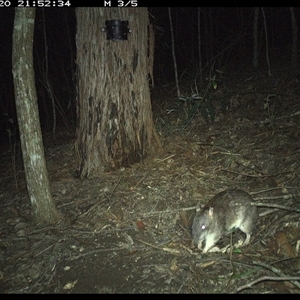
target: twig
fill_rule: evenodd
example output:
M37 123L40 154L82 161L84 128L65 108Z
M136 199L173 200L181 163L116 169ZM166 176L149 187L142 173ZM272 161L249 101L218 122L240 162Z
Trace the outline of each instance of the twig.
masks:
M147 177L145 176L148 176L150 172L146 172L144 176L137 182L135 186L131 188L132 190L136 189L139 184Z
M287 200L293 198L293 195L291 194L285 194L277 196L261 197L255 197L255 199L256 201L261 200L278 200L278 199L280 200L284 199L282 200ZM251 194L252 196L252 193Z
M54 246L54 244L51 245L43 250L34 256L36 257L48 250Z
M289 211L296 212L300 212L300 209L292 208L286 206L270 203L256 202L252 202L248 204L235 203L231 203L230 206L249 206L266 207L275 208L284 210Z
M284 187L275 187L261 190L254 192L249 193L252 195L252 196L258 194L267 192L275 190L292 189L300 189L299 187L288 187L282 186Z
M273 267L275 266L268 265L262 262L253 261L253 264L256 265L261 266L270 270L274 273L280 277L284 277L286 278L291 276L286 276L280 269ZM293 284L299 288L300 288L300 284L297 282L291 281ZM300 278L299 276L298 279L295 280L300 280Z
M104 200L98 202L94 204L84 213L83 212L82 216L89 214L92 211L98 206L104 202L106 201L110 201L112 197L112 196L119 184L121 179L121 178L120 176L116 184L108 197L105 198L107 199L102 199ZM111 203L107 210L109 210L110 209L112 204Z
M111 192L109 197L108 198L109 202L111 200L112 196L119 184L122 177L120 176L116 184Z
M101 252L110 251L116 251L125 250L122 248L108 248L104 249L99 249L84 253L77 256L72 257L66 260L71 261L72 261L76 259L81 258L85 256Z
M173 154L163 159L157 159L157 162L162 162L169 159L170 158L174 157L176 154Z
M162 211L152 212L141 214L142 217L146 217L158 215L165 214L172 214L177 213L183 211L195 210L196 208L196 206L191 206L193 207L181 208L180 208L172 210L168 210Z
M195 210L198 207L196 206L191 206L193 207L180 208L172 210L168 210L162 211L152 212L141 214L142 217L148 217L157 215L168 214L174 214L183 211ZM296 212L300 212L300 209L290 208L285 206L274 204L270 204L258 202L252 202L248 205L262 207L267 207L276 208L288 211ZM236 204L239 205L241 204Z
M291 171L280 172L275 174L267 175L269 174L260 175L244 174L246 173L237 172L229 170L223 169L222 167L221 171L222 171L235 174L247 177L256 178L260 178L273 177L284 174L291 173Z
M267 207L276 208L288 211L296 212L300 213L300 209L286 207L286 206L279 205L275 204L271 204L256 202L251 202L251 206L263 207Z
M267 276L263 276L245 285L238 288L235 292L237 293L245 289L252 288L252 286L262 281L290 281L294 284L299 288L299 283L294 281L299 280L300 280L300 277L288 277L290 276L284 277L277 277Z
M182 284L180 286L177 291L177 294L181 293L181 291L184 285L188 282L189 278L190 277L186 277L186 278Z
M180 251L178 250L165 247L158 247L156 246L141 240L138 239L136 240L146 245L156 249L159 250L165 251L173 254L180 254Z

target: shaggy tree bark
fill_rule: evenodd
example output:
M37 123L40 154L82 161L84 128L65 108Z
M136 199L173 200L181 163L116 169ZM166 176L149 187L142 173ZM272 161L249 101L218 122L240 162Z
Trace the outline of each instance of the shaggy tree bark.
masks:
M76 37L77 51L78 90L77 109L78 118L76 147L79 158L79 176L83 178L95 176L103 172L112 170L138 162L150 152L153 134L156 138L153 122L150 98L149 81L152 77L153 56L154 46L152 29L150 28L147 8L76 8L77 22L77 33ZM128 40L117 41L107 40L106 32L100 30L105 27L105 20L127 20L132 31L128 36Z
M50 224L58 222L61 217L54 204L50 190L49 179L45 161L43 144L40 126L34 75L33 60L33 38L35 15L35 8L16 8L13 33L12 58L12 66L16 106L20 136L21 144L27 188L32 208L32 213L33 221L37 224Z

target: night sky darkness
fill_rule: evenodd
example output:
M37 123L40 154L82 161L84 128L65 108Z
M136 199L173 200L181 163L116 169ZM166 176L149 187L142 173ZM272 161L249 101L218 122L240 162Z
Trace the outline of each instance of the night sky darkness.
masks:
M76 120L75 93L75 64L76 52L75 43L76 25L75 8L45 8L36 10L34 52L36 83L39 104L41 124L44 132L51 130L51 112L50 99L44 86L45 46L43 20L45 20L49 61L49 78L55 94L70 124L74 124ZM201 12L202 66L207 66L204 72L209 70L213 62L216 69L230 69L230 73L240 70L242 66L251 67L252 55L253 8L202 8ZM11 69L12 37L14 14L14 8L0 8L0 32L1 36L0 49L0 143L7 141L7 132L16 130L16 119L12 73ZM179 74L191 78L196 76L198 69L197 8L175 8L171 8L174 30ZM156 85L174 82L174 76L168 8L149 8L150 19L155 28L156 37L154 75ZM267 21L271 64L275 65L277 60L290 60L291 52L291 22L289 8L266 8L265 12ZM261 12L260 15L259 30L260 60L265 66L265 44ZM63 126L64 122L58 113L58 124ZM300 20L299 8L295 8L296 18ZM102 23L98 25L104 27ZM216 57L215 61L211 61Z

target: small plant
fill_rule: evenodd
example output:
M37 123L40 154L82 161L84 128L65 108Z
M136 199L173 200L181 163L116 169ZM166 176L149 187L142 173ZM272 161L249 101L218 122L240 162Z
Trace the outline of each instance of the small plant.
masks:
M271 107L270 100L273 98L275 98L275 95L271 94L272 95L267 95L269 96L265 99L263 107L264 110L267 110L268 115L268 119L267 120L272 128L274 129L274 124L275 116L274 112L275 106L275 100L274 102L272 106Z
M185 97L181 96L178 100L185 101L187 109L187 123L189 123L194 117L197 113L198 112L200 112L201 116L205 119L206 122L213 122L215 118L215 108L210 98L211 97L201 97L197 94L193 94L193 95L189 97Z
M195 88L196 92L194 93L189 97L182 96L178 99L185 102L185 106L187 110L187 118L186 123L189 123L194 117L197 113L198 112L200 112L201 116L205 119L206 122L214 122L215 118L215 107L213 103L212 99L208 93L209 89L212 87L214 90L217 89L217 82L215 74L212 78L210 78L205 91L203 97L199 96L197 85L195 83Z

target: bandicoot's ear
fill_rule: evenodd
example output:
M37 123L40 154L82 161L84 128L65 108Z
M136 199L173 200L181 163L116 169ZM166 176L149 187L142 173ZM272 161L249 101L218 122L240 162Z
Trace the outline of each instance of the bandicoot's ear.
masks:
M213 207L210 207L208 211L209 218L210 216L212 219L213 213Z

